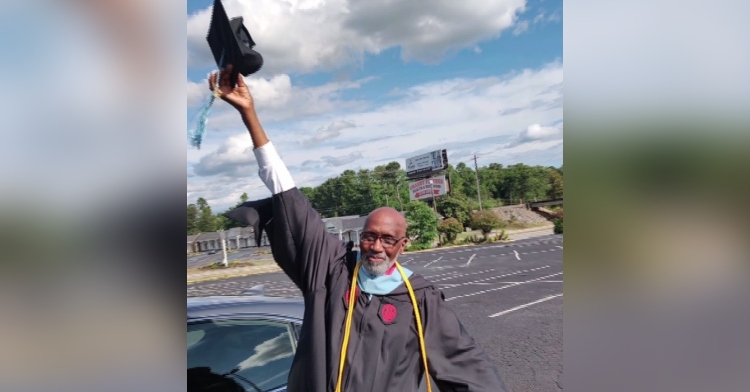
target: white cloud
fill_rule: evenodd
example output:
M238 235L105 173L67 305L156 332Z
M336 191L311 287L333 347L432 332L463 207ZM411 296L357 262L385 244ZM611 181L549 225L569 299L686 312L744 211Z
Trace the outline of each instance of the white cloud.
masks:
M336 167L348 164L354 162L363 158L363 155L361 151L356 151L346 155L333 157L331 156L325 156L321 159L329 165Z
M248 135L231 137L215 150L201 157L199 161L193 165L193 171L196 176L212 176L219 175L231 177L249 177L256 173L258 169L253 150L252 141Z
M340 120L332 123L326 127L320 128L312 138L303 141L303 145L309 147L327 140L334 139L340 135L342 130L349 128L353 128L357 126L350 121Z
M525 11L525 0L432 0L428 6L423 2L379 0L330 0L308 1L280 0L224 0L223 4L230 17L241 16L257 45L255 49L264 56L264 67L260 72L265 75L316 70L328 70L342 65L360 62L365 53L378 53L392 47L401 47L402 59L435 62L450 51L474 46L481 41L499 36L502 31L513 26L519 13ZM206 9L189 16L187 25L188 61L189 66L214 67L215 63L205 38L210 21L211 9Z
M556 160L561 154L545 152L551 148L559 148L562 131L560 125L562 121L562 98L563 68L561 63L555 62L538 69L528 69L502 76L472 79L464 78L437 81L409 87L402 87L389 102L377 106L347 107L339 108L334 105L317 115L293 122L273 123L261 112L260 118L299 186L316 186L327 177L337 175L348 169L371 168L394 160L404 164L404 158L435 149L447 148L450 162L456 164L474 154L497 157L498 161L517 159L529 164L535 163L524 158L547 160L553 155ZM236 122L211 134L218 139L228 132L232 135L224 144L216 142L205 148L196 167L203 177L188 179L197 182L191 189L194 196L199 194L218 206L233 205L244 190L253 198L268 197L268 192L251 167L255 159L250 147L250 139L235 112L228 115ZM308 91L292 86L292 92L287 104L266 113L295 111L299 101L295 91ZM342 131L349 123L356 126ZM310 143L323 139L326 143Z
M363 104L356 101L342 101L339 97L344 90L356 89L374 79L372 77L359 80L334 82L319 86L307 87L293 86L289 75L281 74L271 78L249 77L245 79L253 97L256 109L265 122L280 121L303 118L317 115L337 109L352 109ZM214 129L243 126L235 109L221 100L216 100L210 114L208 126ZM188 104L193 103L192 110L204 104L211 94L206 79L198 83L188 81ZM191 96L191 92L196 92Z
M245 78L246 83L251 91L253 96L256 101L256 105L259 109L281 107L287 103L291 97L292 89L291 80L289 76L285 74L279 74L269 79L253 77ZM201 105L210 97L211 93L207 79L198 82L188 81L187 92L188 107L193 107Z
M517 23L513 31L513 35L517 36L528 30L529 26L529 21L525 20L524 20Z
M187 85L187 104L189 108L192 107L201 106L207 99L211 92L208 88L208 83L196 83L188 80Z
M517 146L526 143L540 141L547 141L551 139L559 139L562 135L562 129L555 127L546 127L537 123L529 126L523 131L519 135L517 139L510 143L509 147Z

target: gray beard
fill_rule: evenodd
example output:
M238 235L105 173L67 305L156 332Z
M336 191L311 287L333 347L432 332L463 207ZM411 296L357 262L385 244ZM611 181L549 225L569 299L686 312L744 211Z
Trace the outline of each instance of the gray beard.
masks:
M391 260L387 255L383 255L386 261L379 263L372 263L365 257L369 255L363 255L361 260L362 262L362 266L369 275L373 277L383 276L394 264L396 260Z

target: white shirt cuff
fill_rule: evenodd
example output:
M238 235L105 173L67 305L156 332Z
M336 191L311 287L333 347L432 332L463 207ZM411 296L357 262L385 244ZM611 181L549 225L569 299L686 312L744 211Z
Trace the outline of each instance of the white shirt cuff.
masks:
M275 195L286 191L296 186L290 173L272 143L270 142L254 150L255 155L259 166L259 175L261 179L271 192Z

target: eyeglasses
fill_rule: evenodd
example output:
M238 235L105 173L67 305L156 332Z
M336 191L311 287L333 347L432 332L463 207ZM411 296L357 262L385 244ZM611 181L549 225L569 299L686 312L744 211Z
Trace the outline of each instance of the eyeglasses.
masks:
M360 236L361 242L370 244L374 244L379 237L383 246L389 248L397 245L397 244L406 237L399 238L395 238L391 236L380 236L374 233L368 232L363 232Z

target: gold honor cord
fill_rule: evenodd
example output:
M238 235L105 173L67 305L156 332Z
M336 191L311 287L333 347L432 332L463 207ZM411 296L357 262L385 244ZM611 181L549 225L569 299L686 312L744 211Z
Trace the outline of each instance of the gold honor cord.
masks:
M341 388L344 366L346 358L354 308L358 274L362 262L360 261L356 265L349 294L349 307L347 313L345 330L342 344L336 392L341 392ZM420 313L418 309L418 304L413 289L400 264L397 261L395 264L407 287L413 306L416 319L418 332L427 388L427 392L432 392L428 367L426 351L426 347L424 342L422 325Z

